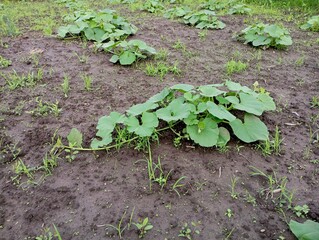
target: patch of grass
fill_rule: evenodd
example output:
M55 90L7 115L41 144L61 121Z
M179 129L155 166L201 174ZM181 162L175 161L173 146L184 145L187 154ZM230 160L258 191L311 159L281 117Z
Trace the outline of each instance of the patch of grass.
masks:
M6 68L12 64L13 63L9 60L5 58L0 55L0 68Z
M163 62L157 62L156 64L150 63L146 63L145 71L146 75L156 77L156 76L160 77L160 80L163 81L163 78L169 73L171 73L178 76L181 74L181 70L179 68L177 63L176 62L173 66L169 66L167 63Z
M4 78L9 89L10 90L14 90L19 88L28 87L32 87L36 85L37 83L43 79L43 69L41 68L39 69L38 69L37 73L31 72L30 72L26 75L22 74L20 75L14 70L10 73L5 74L0 72L0 76L1 76Z
M27 112L34 116L38 117L39 116L45 116L52 115L56 117L58 117L61 112L61 108L59 108L58 104L60 103L57 101L54 103L47 102L43 102L40 98L37 97L35 101L36 101L37 105L33 110Z
M265 6L271 8L271 9L275 8L288 9L294 8L298 10L302 10L308 12L318 12L319 6L319 1L313 0L246 0L243 2L257 4L261 6Z
M239 73L245 71L247 69L248 65L239 60L240 61L230 60L232 61L228 61L225 66L227 75L231 75L235 73Z
M62 16L66 14L67 9L53 1L20 1L18 5L16 1L5 1L3 4L3 10L0 10L0 15L4 14L0 22L0 35L14 36L20 33L32 30L42 31L44 34L51 35L53 30L54 29L61 24L63 20Z

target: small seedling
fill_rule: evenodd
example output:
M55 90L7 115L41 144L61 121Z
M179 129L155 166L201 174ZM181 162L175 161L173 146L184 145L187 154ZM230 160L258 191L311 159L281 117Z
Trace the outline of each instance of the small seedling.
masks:
M88 59L88 56L87 56L83 54L84 55L79 55L79 54L75 52L74 55L75 53L75 55L78 59L80 63L87 63Z
M68 75L65 74L63 78L63 83L61 84L62 90L64 94L65 97L68 97L68 94L70 90L70 82L69 84L70 79Z
M199 221L197 222L191 222L191 225L193 226L189 226L188 223L185 223L180 231L179 235L177 236L185 238L189 240L192 240L193 238L193 234L196 233L198 235L200 235L200 230L196 229L197 226L201 224L201 222Z
M88 75L84 74L83 73L82 78L84 82L84 89L88 91L92 90L92 77Z
M9 89L12 90L13 90L24 87L31 87L35 86L37 82L42 80L43 76L43 69L41 68L37 71L36 75L34 72L30 72L26 75L22 74L20 75L14 70L10 73L4 74L0 72L0 76L1 76L5 79Z
M9 60L5 58L0 55L0 68L8 68L6 67L11 66L12 62Z
M309 213L310 209L308 205L304 204L303 206L298 205L293 208L293 212L299 217L303 217L301 218L307 217L305 216Z
M183 176L181 177L177 180L176 181L172 187L172 189L176 192L179 197L180 197L180 193L179 193L178 189L184 186L184 184L180 184L181 181L187 177Z
M226 215L228 218L232 218L230 217L234 216L234 214L232 210L228 208L225 213L225 217Z
M230 193L232 198L234 199L238 199L239 194L235 191L236 185L239 179L238 177L234 176L235 177L231 177L231 183L230 188L231 186L231 191L228 192Z
M44 116L53 115L56 117L58 117L62 110L58 107L59 103L58 101L54 102L56 103L44 102L38 96L35 100L37 104L36 108L35 108L32 110L27 112L34 116Z
M143 238L149 230L150 231L153 227L149 221L147 216L145 219L140 221L137 223L133 223L137 228L139 232L139 238Z
M247 68L247 64L240 61L230 60L232 61L227 62L225 66L226 67L226 71L227 75L231 75L235 73L239 73L245 71Z
M44 228L43 230L43 234L39 235L40 236L35 237L35 240L51 240L56 239L53 237L56 237L57 240L62 240L62 238L56 226L53 224L54 229L53 233L52 230L49 228Z
M313 96L311 99L310 104L311 108L319 108L319 96Z

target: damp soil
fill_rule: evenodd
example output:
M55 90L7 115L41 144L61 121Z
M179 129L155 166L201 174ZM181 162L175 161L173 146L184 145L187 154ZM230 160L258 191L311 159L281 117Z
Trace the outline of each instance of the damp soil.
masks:
M311 133L318 132L318 108L312 108L310 104L312 96L319 96L319 45L315 43L319 34L300 31L294 24L284 23L290 28L294 44L286 50L257 50L234 40L231 36L245 26L244 17L221 17L227 26L224 30L208 31L204 37L198 37L201 31L177 22L146 14L139 18L126 12L127 18L140 29L131 39L140 38L157 49L165 48L169 51L167 64L177 63L181 71L180 75L167 74L162 81L157 77L150 77L145 74L145 61L130 67L115 65L109 62L110 54L94 51L93 45L79 40L61 40L55 37L46 37L37 32L27 32L17 37L2 39L9 46L0 48L0 55L12 61L12 66L0 70L4 73L15 71L21 75L44 68L43 79L34 86L9 91L4 78L0 77L1 120L0 193L0 240L31 239L40 234L43 228L55 224L64 240L75 239L85 240L118 239L117 232L107 224L117 225L125 212L123 227L127 224L134 208L133 222L148 217L154 228L145 235L144 239L181 239L178 235L186 222L191 229L193 239L255 239L278 239L280 235L288 239L294 239L285 221L291 219L304 220L293 215L291 210L283 207L284 214L278 210L277 194L261 194L261 190L267 188L266 178L251 176L251 165L269 174L275 172L278 179L287 177L287 188L295 192L294 205L306 204L311 208L307 218L319 221L319 196L318 181L319 165L309 161L319 159L318 138L312 138ZM71 129L77 127L83 134L85 147L89 145L95 134L98 119L112 111L125 112L131 105L143 102L166 87L179 83L188 83L196 86L206 84L219 83L228 78L251 87L256 81L268 91L277 103L277 110L265 113L262 117L272 135L277 125L283 139L281 155L263 156L254 144L245 144L232 138L227 152L223 153L214 148L202 148L185 141L177 149L173 144L173 136L165 132L159 139L159 144L152 143L153 160L160 158L165 172L171 171L167 186L162 189L156 184L149 190L146 160L148 154L129 147L107 152L80 152L70 164L62 153L53 172L37 185L25 182L26 178L22 178L20 187L12 182L14 164L19 158L29 166L39 166L52 147L52 136L57 135L65 139ZM58 117L52 115L35 117L30 113L37 105L35 101L37 97L46 102L57 102L62 111ZM249 66L243 73L226 76L225 65L231 58L247 62ZM139 239L135 226L124 230L122 239ZM60 87L65 74L70 77L70 90L67 98ZM83 73L93 78L92 91L85 91L82 77ZM180 196L170 187L181 176L187 177L181 182L185 185L179 189ZM239 179L236 187L237 199L230 197L231 179L235 177ZM185 44L185 50L173 47L179 41ZM255 198L255 204L248 202L248 194ZM226 217L227 209L231 209L233 216ZM30 56L37 52L38 62ZM86 61L80 61L80 56L87 56ZM193 232L199 229L199 235Z

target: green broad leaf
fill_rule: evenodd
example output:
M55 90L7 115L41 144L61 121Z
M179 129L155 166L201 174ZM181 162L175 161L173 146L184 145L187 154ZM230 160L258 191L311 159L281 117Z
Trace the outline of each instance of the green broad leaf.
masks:
M58 36L62 38L65 38L68 33L69 33L69 29L70 25L69 26L65 26L59 27L58 32Z
M67 137L69 144L69 146L80 147L82 146L83 140L83 136L81 132L75 128L72 128L72 129L68 135Z
M200 98L200 95L198 94L193 94L190 92L185 92L184 94L184 98L188 101L190 102L194 102Z
M136 56L133 52L129 51L124 51L119 57L120 64L123 65L130 65L134 62L136 61Z
M299 240L319 240L319 223L315 222L311 220L308 220L303 223L300 223L293 220L292 219L289 223L289 228L298 239Z
M153 225L147 225L147 227L146 225L144 229L147 231L151 230L153 227Z
M263 113L264 109L264 104L255 97L249 94L240 92L242 93L239 93L240 100L240 104L238 98L233 96L226 97L227 100L233 104L233 108L236 109L248 112L249 113L259 116Z
M108 60L111 62L115 64L117 61L118 63L119 57L118 55L114 55Z
M269 45L271 42L272 41L271 38L264 36L258 36L253 42L252 40L252 45L256 47L260 46Z
M184 103L184 99L182 98L177 98L179 99L175 99L167 106L168 107L162 108L156 111L156 114L158 118L163 120L167 122L176 121L184 119L188 117L190 113L191 109L191 105L186 103Z
M219 127L219 134L217 144L217 146L226 146L227 144L230 140L230 135L229 131L225 128L223 127Z
M220 104L226 105L230 103L230 102L223 97L219 96L217 96L216 99Z
M244 123L239 119L237 119L229 123L234 133L238 138L244 142L249 143L254 142L259 140L264 141L268 140L268 135L269 135L267 127L259 118L251 114L246 113L244 117Z
M131 108L126 111L129 114L133 116L136 116L142 114L144 112L148 112L146 111L152 110L158 107L158 104L155 103L151 101L147 101L147 102L140 104L133 105Z
M105 33L105 31L99 28L88 28L84 30L85 37L89 40L92 40L97 42L101 42L101 40L103 36Z
M147 102L156 103L163 101L171 92L168 88L164 88L161 92L153 96L147 100Z
M237 118L232 114L223 106L218 105L213 102L209 101L206 103L208 112L214 116L220 119L224 119L229 121L233 121Z
M245 86L243 86L239 83L234 82L229 80L226 80L225 84L227 88L231 91L237 92L241 91L247 93L253 93L255 92L251 89Z
M141 120L141 125L137 118L133 116L129 116L124 123L127 125L127 128L129 132L133 132L139 136L142 137L147 137L152 135L155 129L158 125L159 123L158 118L157 118L155 113L144 112L142 115Z
M199 123L199 120L197 119L197 115L193 113L190 113L188 117L183 120L186 125L194 125Z
M276 110L276 106L274 100L273 102L273 98L269 96L270 95L264 93L260 93L257 98L263 105L264 112L265 111L272 111Z
M207 97L214 97L225 93L225 91L222 91L216 88L217 87L209 86L201 86L197 89L199 90L201 95Z
M270 25L268 25L264 28L264 32L269 34L272 37L276 38L280 38L284 33L283 28L280 27L274 24Z
M103 140L99 140L95 138L91 143L91 145L90 145L92 149L96 149L101 147L106 146L112 142L113 141L112 136L112 134L107 134L109 135L105 135L102 139Z
M292 45L293 42L291 37L289 36L282 36L277 42L276 40L276 44L288 46Z
M218 141L219 135L219 131L217 123L213 121L213 120L209 118L206 118L202 120L196 125L189 125L185 128L190 137L193 141L201 146L206 147L211 147L216 145Z
M104 137L109 135L112 134L113 131L117 123L123 123L126 117L123 115L117 112L111 112L109 116L104 116L99 119L97 127L98 131L96 134L99 137L104 138Z
M188 92L194 89L194 86L193 86L189 84L178 84L171 86L170 89L177 90L183 92Z

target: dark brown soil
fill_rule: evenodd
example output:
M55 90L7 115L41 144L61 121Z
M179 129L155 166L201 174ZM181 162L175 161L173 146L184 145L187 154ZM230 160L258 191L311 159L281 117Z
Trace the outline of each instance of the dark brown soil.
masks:
M284 219L299 219L284 207L285 217L276 207L276 200L259 194L260 190L267 187L265 179L251 176L250 165L270 174L275 171L278 178L287 177L288 181L287 188L295 191L294 205L307 204L311 210L307 217L318 221L319 211L318 165L309 162L319 158L318 139L311 138L311 133L318 132L318 119L314 120L313 116L319 113L318 108L310 108L310 101L313 96L319 96L319 44L314 44L319 34L299 31L294 24L287 23L295 44L286 51L269 49L261 52L261 59L257 59L258 51L232 39L232 35L245 27L244 17L222 17L228 27L219 31L208 31L204 40L198 37L200 30L172 21L150 15L137 20L136 16L127 14L140 29L134 38L139 38L158 49L165 48L169 50L168 64L177 62L182 72L181 76L167 75L162 82L159 78L146 76L143 62L131 67L114 65L108 61L111 55L104 53L94 53L91 43L85 44L78 40L60 40L54 37L44 37L38 32L29 32L15 38L2 39L8 43L8 48L0 48L0 55L12 60L12 66L1 71L7 73L13 70L24 74L44 68L44 79L34 87L9 91L6 87L4 78L0 77L1 116L4 120L0 122L1 129L0 182L0 240L19 240L38 235L43 227L55 224L64 240L75 239L85 240L117 239L116 231L105 225L110 224L117 225L123 214L127 210L126 222L135 207L133 221L148 217L154 228L146 234L145 239L179 239L178 235L184 223L199 222L200 235L194 234L193 239L223 239L233 230L229 239L278 239L280 235L288 239L294 239ZM178 83L189 83L195 85L218 83L230 77L225 74L225 64L233 57L249 63L247 71L231 76L232 80L251 87L256 80L271 93L277 104L277 111L268 113L262 117L272 133L277 125L283 137L282 154L264 157L253 145L232 140L228 152L222 153L214 149L203 149L185 141L180 148L175 148L171 134L160 136L160 144L153 144L152 150L154 159L160 158L165 171L172 170L169 186L182 176L186 176L180 197L168 187L162 190L154 184L151 192L149 188L146 162L137 160L146 159L147 154L128 148L123 148L118 151L79 154L71 164L61 155L58 167L38 186L27 184L18 187L13 184L13 154L19 147L21 151L15 159L21 159L29 166L39 166L48 151L55 131L64 139L74 126L83 133L86 147L96 133L95 127L99 118L113 111L123 112L134 104L143 102L166 86ZM58 101L62 111L60 116L33 117L28 111L34 109L36 96L47 102ZM66 99L61 89L64 74L70 76L70 95ZM237 200L230 196L230 180L235 176L240 178L235 190L240 194ZM93 91L85 91L82 77L83 72L93 77ZM124 230L123 239L138 239L138 234L133 225L130 230ZM41 50L38 67L30 58L33 50ZM248 192L257 199L255 206L247 202L244 196ZM172 47L179 40L186 45L186 52ZM81 63L75 54L88 56L87 62ZM304 63L297 67L296 61L304 55ZM224 214L230 208L234 214L230 219ZM241 53L239 57L233 55L237 50Z

